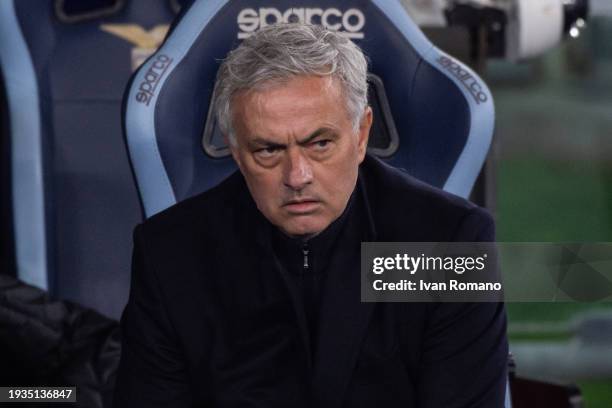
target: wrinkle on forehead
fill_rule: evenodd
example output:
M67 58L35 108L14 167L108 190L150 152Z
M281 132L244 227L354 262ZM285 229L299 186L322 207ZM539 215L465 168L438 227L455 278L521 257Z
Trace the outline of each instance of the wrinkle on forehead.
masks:
M255 130L271 132L276 128L288 130L288 127L295 129L301 125L307 126L309 121L304 122L304 116L310 116L314 119L319 119L323 121L327 118L331 119L338 104L343 102L343 94L340 82L332 76L302 76L278 83L272 83L265 87L242 92L236 95L234 101L234 124L240 125L241 130ZM332 123L326 121L325 125L332 126L337 125L337 116ZM251 136L274 136L266 133L266 135L248 135ZM322 94L328 97L322 100ZM300 95L299 99L296 94Z
M274 112L278 106L278 100L290 98L294 97L294 89L299 86L301 91L308 90L307 96L317 96L323 93L340 98L342 95L340 82L331 76L319 77L321 76L299 76L288 79L282 80L279 82L268 81L253 89L244 92L245 103L251 102L255 106L259 113L269 111ZM315 81L319 79L323 81Z

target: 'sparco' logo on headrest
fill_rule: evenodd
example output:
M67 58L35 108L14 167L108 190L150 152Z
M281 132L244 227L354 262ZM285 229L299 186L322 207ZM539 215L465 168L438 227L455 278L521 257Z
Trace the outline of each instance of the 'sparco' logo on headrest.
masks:
M263 7L258 9L248 8L243 9L238 13L237 22L239 29L237 39L243 39L247 38L259 29L263 27L277 23L299 22L309 24L320 24L331 30L340 31L341 34L350 39L364 39L363 27L366 21L364 13L360 10L355 8L351 8L343 12L336 8L320 9L322 8L290 8L283 12L275 8L267 7Z
M477 104L483 103L489 100L482 86L478 81L477 78L459 64L450 58L445 56L441 56L436 60L442 67L460 81L463 85L470 93Z
M158 54L150 61L150 65L145 73L142 81L135 96L136 102L143 103L148 106L155 95L157 87L160 81L166 73L169 67L172 63L173 59L163 54Z

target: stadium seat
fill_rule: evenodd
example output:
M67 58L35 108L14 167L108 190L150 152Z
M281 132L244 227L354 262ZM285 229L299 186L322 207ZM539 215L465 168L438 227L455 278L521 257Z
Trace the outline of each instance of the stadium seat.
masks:
M159 50L133 76L131 86L125 95L124 130L145 213L148 217L188 197L209 189L236 169L211 112L211 103L219 61L241 40L263 25L281 21L303 21L323 24L340 31L360 45L371 61L371 102L374 107L375 119L369 147L370 152L424 181L461 196L468 197L489 150L493 131L494 109L491 93L478 76L467 67L439 50L427 39L409 17L399 1L388 0L312 1L306 6L293 1L270 0L264 3L252 0L196 0L185 12Z
M67 299L95 309L113 318L118 318L127 300L129 284L132 228L144 218L121 131L121 106L124 89L133 70L157 48L182 2L173 0L1 0L0 5L0 56L2 125L2 179L2 209L3 273L14 275L25 282L47 290L55 299Z

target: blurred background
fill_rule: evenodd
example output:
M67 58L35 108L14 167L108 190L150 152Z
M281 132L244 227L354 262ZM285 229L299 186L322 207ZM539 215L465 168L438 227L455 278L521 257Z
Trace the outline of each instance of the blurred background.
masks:
M483 74L495 98L497 116L494 149L496 177L498 241L552 242L612 242L612 18L594 16L578 37L569 40L535 58L523 62L489 61ZM510 345L516 359L518 373L533 377L576 382L582 390L587 407L610 407L612 400L612 304L508 304Z
M586 23L578 22L579 29L569 29L563 39L554 45L540 48L526 57L492 55L485 49L495 41L486 41L481 55L489 54L488 58L474 56L474 47L463 49L456 37L435 30L429 34L445 50L473 66L488 84L495 99L496 113L495 135L488 164L484 169L486 190L484 203L495 212L497 223L497 240L503 242L612 242L612 40L612 2L591 2ZM508 308L511 349L519 376L551 383L577 385L584 399L574 406L605 408L612 406L612 306L608 303L508 303ZM539 35L544 35L546 19L542 19L539 27L529 33L529 40L536 44Z

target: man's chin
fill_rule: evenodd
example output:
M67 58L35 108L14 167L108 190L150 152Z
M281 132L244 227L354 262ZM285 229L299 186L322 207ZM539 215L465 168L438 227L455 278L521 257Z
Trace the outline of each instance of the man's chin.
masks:
M279 227L285 234L290 236L297 237L311 237L316 235L323 231L329 224L324 222L321 220L308 220L309 216L299 216L291 218L302 218L300 219L295 219L289 222L284 225Z

